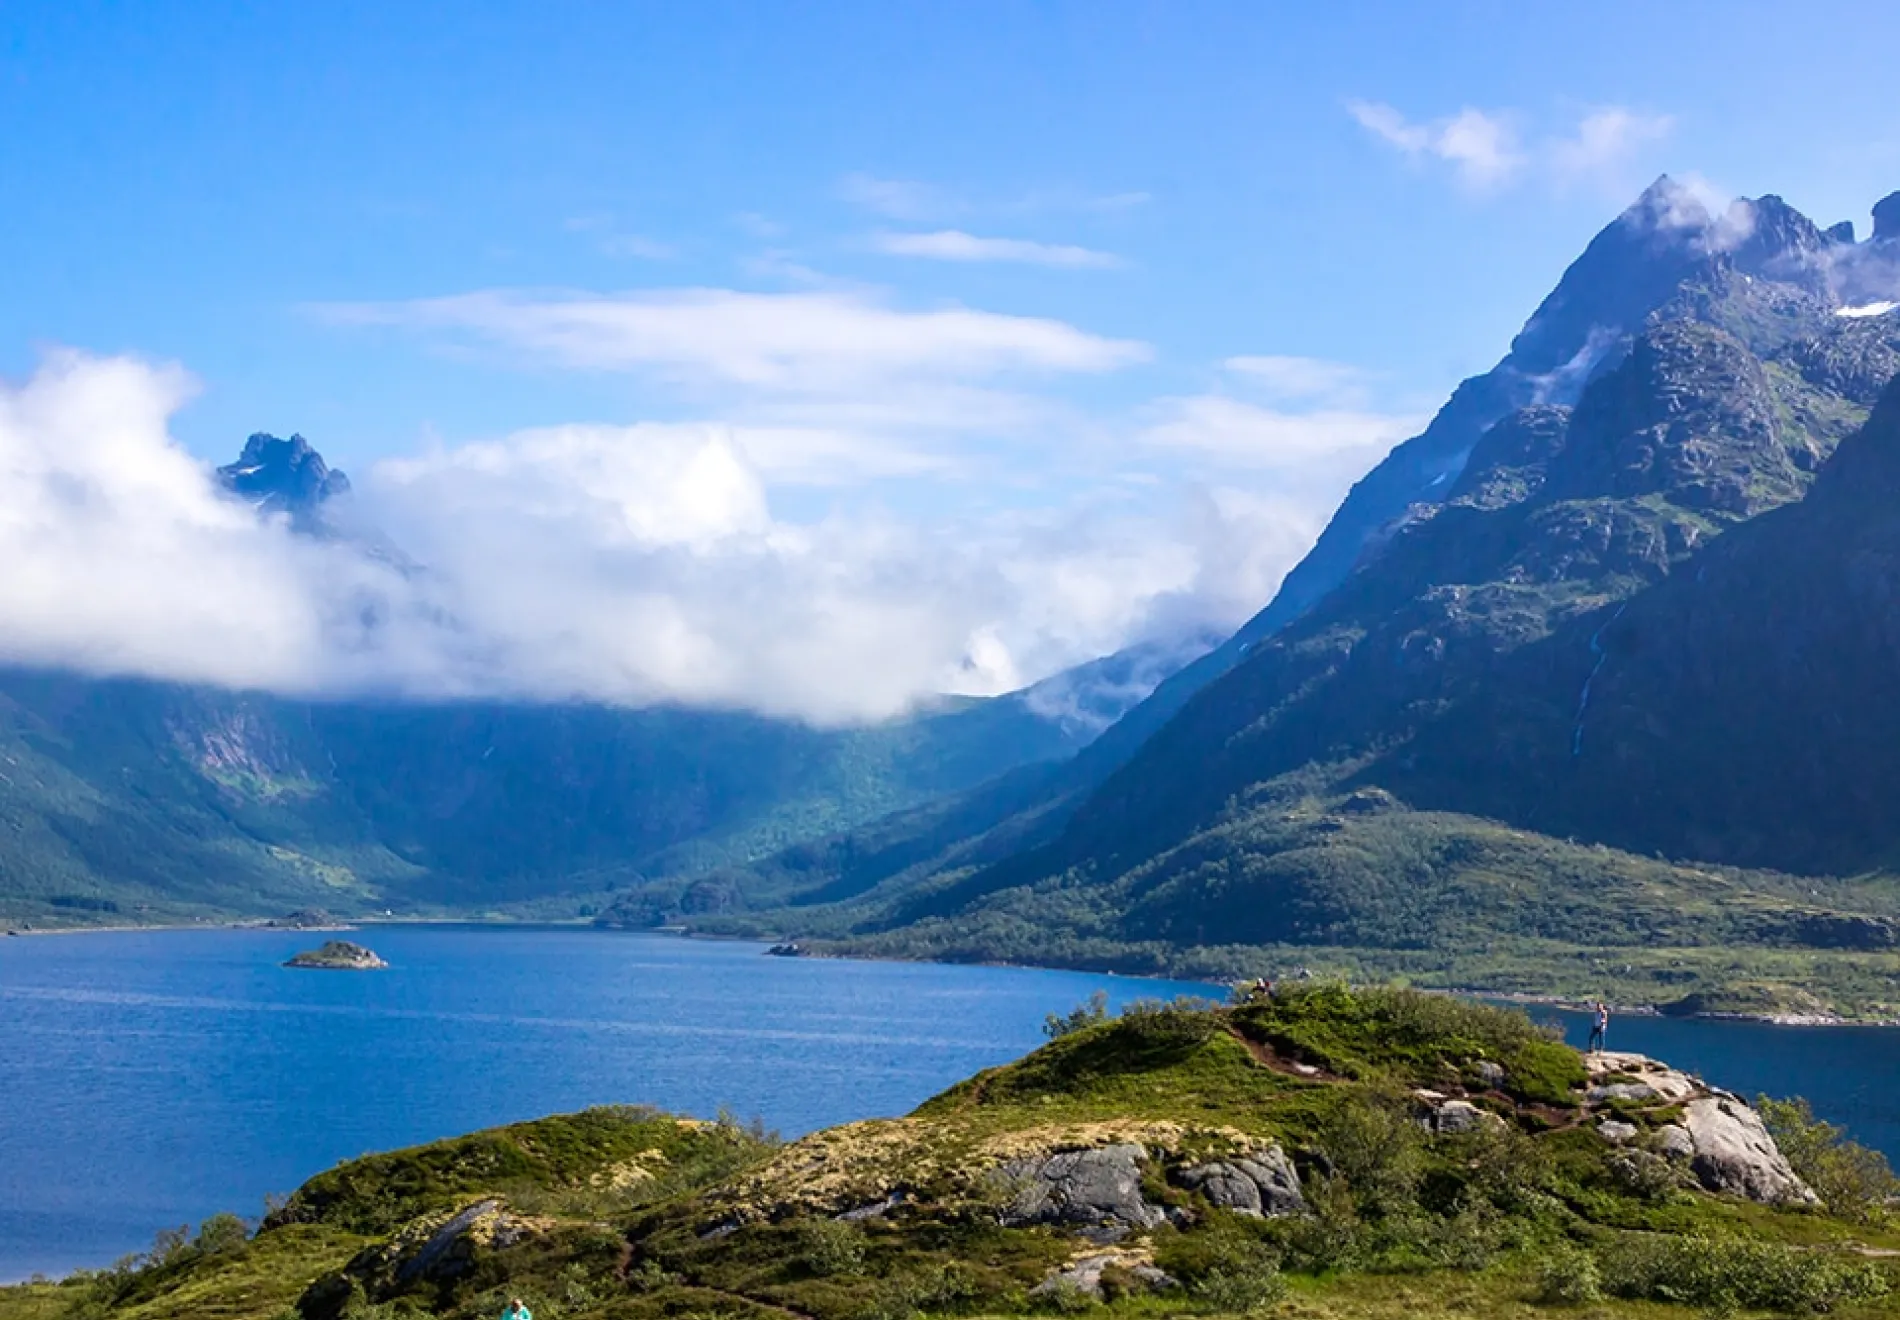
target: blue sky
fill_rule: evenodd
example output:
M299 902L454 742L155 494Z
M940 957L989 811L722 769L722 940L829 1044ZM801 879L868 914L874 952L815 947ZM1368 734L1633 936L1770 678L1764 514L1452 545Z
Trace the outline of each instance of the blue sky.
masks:
M925 574L926 549L880 558L892 526L916 525L991 555L969 570L1014 580L1014 601L958 644L993 687L1164 628L1228 625L1259 605L1347 485L1466 375L1486 367L1586 240L1664 169L1724 194L1778 192L1823 223L1854 218L1900 183L1900 125L1890 98L1900 10L1836 4L1822 24L1783 4L900 4L106 4L13 0L0 11L0 370L24 382L55 349L178 365L191 379L159 389L166 443L225 462L250 430L303 431L337 463L391 491L446 469L638 489L660 512L616 505L621 522L674 548L726 537L854 537L850 575ZM712 428L732 450L705 455L658 425ZM665 483L652 472L727 472L745 488ZM1031 592L1021 565L1075 560Z

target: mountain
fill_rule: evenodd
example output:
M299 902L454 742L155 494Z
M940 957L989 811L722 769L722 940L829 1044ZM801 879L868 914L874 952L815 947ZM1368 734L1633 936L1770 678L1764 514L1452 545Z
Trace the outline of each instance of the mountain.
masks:
M1900 323L1875 281L1896 251L1889 221L1864 245L1822 230L1774 196L1708 215L1663 180L1597 238L1528 323L1497 371L1462 386L1438 419L1357 487L1314 552L1262 615L1059 771L1005 801L1005 814L959 839L885 823L833 844L827 894L852 870L860 881L847 909L774 918L866 951L1077 962L1096 966L1224 970L1357 949L1358 965L1549 986L1560 947L1598 946L1643 980L1645 996L1670 997L1659 952L1701 968L1723 947L1891 949L1897 896L1887 886L1811 885L1761 868L1864 870L1889 860L1878 740L1893 701L1879 690L1880 651L1801 645L1803 670L1767 672L1819 623L1783 632L1670 624L1680 610L1755 619L1747 574L1727 573L1723 602L1700 605L1738 527L1753 546L1779 526L1807 527L1808 542L1763 552L1751 575L1776 562L1787 595L1831 619L1859 618L1880 595L1873 551L1826 579L1801 576L1827 560L1811 544L1855 535L1831 495L1806 513L1817 472L1860 487L1884 419L1830 463L1900 368ZM1682 674L1636 689L1659 635L1683 647L1676 669L1738 678L1692 691ZM1797 764L1803 786L1776 805L1773 792ZM1841 692L1863 701L1852 716L1827 704ZM867 855L904 859L903 868L864 868ZM1790 672L1807 677L1800 701L1784 690ZM1830 729L1858 725L1837 747Z
M669 905L719 908L718 885L693 891L694 877L972 787L1014 769L1066 759L1208 639L1142 645L997 699L944 699L905 718L859 728L825 729L733 711L495 702L302 701L201 687L17 670L0 672L0 829L0 922L45 924L282 911L293 907L440 912L510 910L586 916L620 889L655 886ZM350 483L303 439L256 434L216 478L227 491L306 536L345 537L408 573L427 572L379 533L335 516Z
M308 904L339 910L467 911L566 895L566 909L637 879L678 876L761 854L988 778L1011 767L1072 752L1078 736L1028 710L1021 698L954 702L937 711L862 729L826 730L734 712L480 703L309 702L160 683L14 671L0 675L0 813L13 843L0 854L0 915L11 922L199 912L273 913Z
M294 525L306 531L321 523L323 506L330 500L349 494L350 484L343 471L332 470L300 434L285 440L260 432L249 437L236 463L218 468L216 475L222 487L267 514L278 513L289 515Z
M1841 445L1805 499L1724 536L1682 572L1634 596L1604 618L1585 619L1514 663L1510 677L1431 732L1388 780L1417 801L1458 797L1465 807L1649 851L1820 875L1892 870L1900 863L1893 785L1900 784L1900 703L1892 689L1900 652L1900 381L1894 382L1864 430ZM1576 680L1577 659L1590 654L1587 693ZM1900 325L1888 324L1885 342L1900 346Z
M1565 418L1590 384L1622 363L1649 322L1708 324L1763 348L1857 319L1829 317L1844 304L1838 285L1853 271L1861 293L1866 270L1879 271L1892 245L1884 235L1863 246L1826 234L1775 196L1736 204L1720 217L1711 215L1680 184L1662 177L1596 237L1535 311L1496 368L1462 383L1422 434L1402 444L1354 487L1310 553L1288 576L1273 600L1226 641L1179 669L1066 765L1034 782L973 796L956 818L962 836L952 840L936 812L922 828L945 846L939 851L905 841L903 821L877 825L868 838L840 843L859 889L989 860L1054 838L1077 810L1204 690L1246 660L1253 650L1313 610L1410 521L1467 493L1460 481L1486 432L1512 418L1495 443ZM1847 385L1859 402L1844 402L1826 386L1802 407L1847 409L1838 416L1811 418L1817 439L1801 461L1812 465L1853 423L1876 386L1860 380ZM1789 496L1802 484L1799 478L1780 481ZM1145 806L1127 819L1131 826L1146 819ZM1191 784L1206 778L1198 774L1171 777Z
M0 1288L0 1320L83 1314L106 1320L209 1314L232 1320L339 1320L368 1313L487 1320L522 1298L535 1312L585 1320L655 1320L683 1316L900 1320L922 1314L1033 1316L1094 1310L1240 1316L1292 1310L1317 1320L1378 1316L1531 1315L1530 1299L1611 1319L1712 1313L1883 1315L1899 1281L1884 1204L1896 1188L1885 1162L1791 1102L1750 1104L1668 1064L1633 1054L1578 1054L1515 1013L1416 992L1301 983L1242 1005L1136 1003L1112 1020L1096 1004L1050 1020L1051 1042L1023 1059L977 1073L903 1116L853 1122L782 1143L763 1131L621 1105L527 1122L346 1162L313 1177L251 1229L231 1213L159 1237L151 1254L64 1281Z

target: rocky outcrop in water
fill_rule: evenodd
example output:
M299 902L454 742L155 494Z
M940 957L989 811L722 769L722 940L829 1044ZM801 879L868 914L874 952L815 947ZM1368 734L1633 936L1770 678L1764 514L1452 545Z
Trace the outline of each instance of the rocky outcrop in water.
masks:
M328 941L317 949L299 953L285 962L286 967L302 969L337 970L372 970L388 968L388 963L368 948L348 941Z

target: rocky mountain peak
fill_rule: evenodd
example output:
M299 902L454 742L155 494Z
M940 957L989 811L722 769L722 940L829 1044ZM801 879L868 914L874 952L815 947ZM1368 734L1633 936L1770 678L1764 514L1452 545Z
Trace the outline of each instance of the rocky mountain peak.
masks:
M1874 241L1888 241L1900 239L1900 191L1895 191L1874 205L1872 212L1874 227L1872 237Z
M217 469L223 487L247 500L264 512L289 514L295 524L306 524L315 519L324 502L347 493L351 484L343 472L330 469L322 457L299 433L284 439L262 432L250 435L237 462Z
M1709 236L1708 243L1715 249L1731 248L1736 265L1743 270L1760 271L1796 263L1832 245L1816 224L1777 195L1768 194L1756 199L1737 201Z

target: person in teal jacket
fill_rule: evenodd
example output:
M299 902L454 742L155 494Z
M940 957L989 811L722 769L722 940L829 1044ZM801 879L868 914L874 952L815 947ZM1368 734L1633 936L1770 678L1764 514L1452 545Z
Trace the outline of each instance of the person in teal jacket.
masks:
M521 1298L515 1296L503 1313L502 1320L533 1320L532 1314L529 1308Z

